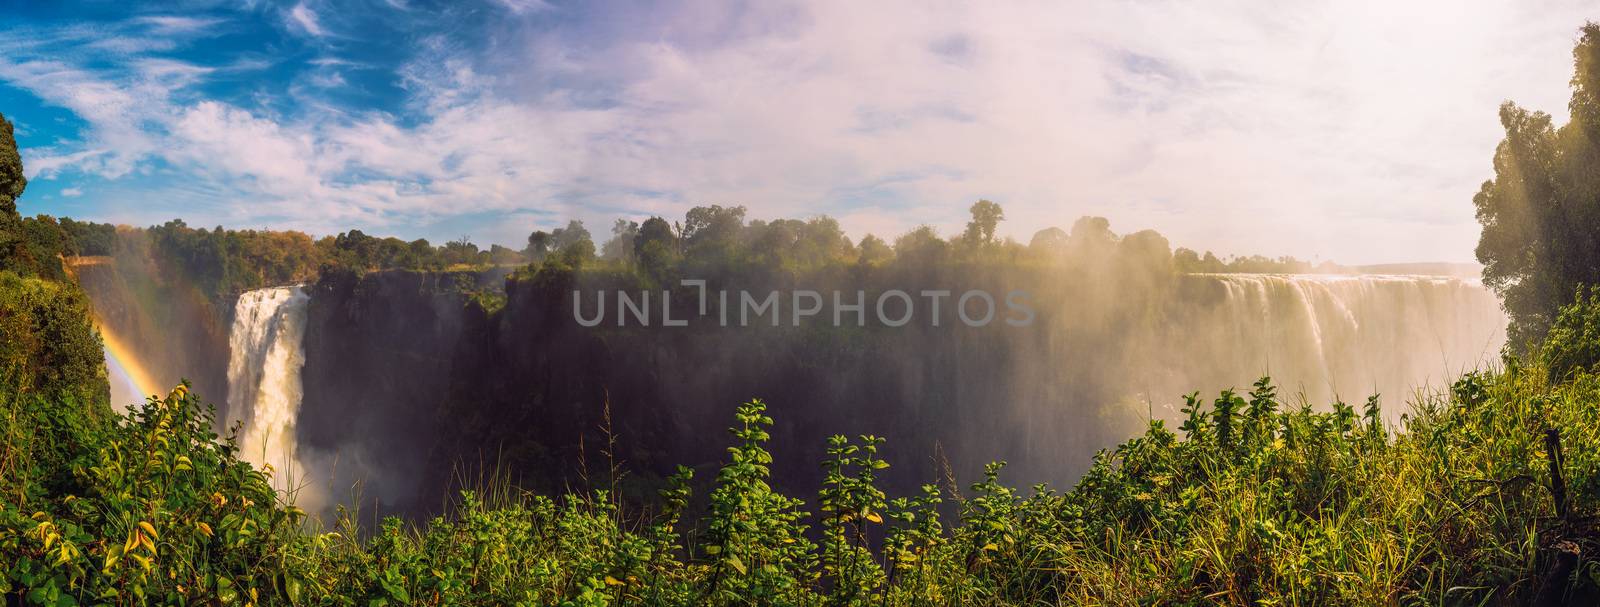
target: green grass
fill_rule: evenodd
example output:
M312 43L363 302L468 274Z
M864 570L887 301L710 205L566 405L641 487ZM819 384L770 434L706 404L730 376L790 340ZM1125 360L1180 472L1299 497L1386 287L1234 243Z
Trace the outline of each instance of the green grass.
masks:
M0 478L0 592L23 604L496 605L720 604L857 605L1254 604L1527 604L1545 583L1552 546L1565 539L1587 554L1595 549L1591 522L1600 488L1600 377L1584 374L1552 386L1542 370L1516 369L1465 376L1446 393L1421 399L1396 432L1381 427L1377 410L1284 408L1265 380L1245 395L1224 394L1209 405L1191 397L1188 418L1178 433L1154 422L1145 434L1103 454L1073 491L1008 488L993 464L986 478L957 492L929 487L919 496L886 496L873 485L883 439L830 440L825 483L817 495L785 496L768 486L767 417L759 401L739 407L728 456L703 511L690 511L689 472L683 469L647 514L630 514L606 491L542 497L499 485L488 497L465 492L451 515L414 526L392 519L363 534L347 512L331 532L310 531L301 513L273 493L264 474L241 461L231 441L213 436L209 408L183 389L103 425L81 424L74 448L57 468L37 466ZM29 447L29 400L8 401L0 460ZM1561 470L1572 514L1557 518L1544 436L1557 428L1566 451ZM1592 598L1599 569L1582 560L1568 577L1553 580L1561 591Z

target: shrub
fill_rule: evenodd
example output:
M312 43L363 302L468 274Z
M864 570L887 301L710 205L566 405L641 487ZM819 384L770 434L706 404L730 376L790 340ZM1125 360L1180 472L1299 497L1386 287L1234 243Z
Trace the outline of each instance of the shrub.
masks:
M260 471L239 460L234 440L213 433L211 411L183 387L103 423L75 422L83 411L14 398L1 418L14 472L18 444L28 447L43 413L62 417L56 428L74 439L50 459L34 458L24 474L7 473L0 498L0 591L10 604L577 605L1523 604L1548 585L1574 602L1594 599L1600 566L1583 561L1564 578L1549 578L1551 547L1567 542L1585 551L1600 549L1589 520L1600 505L1600 458L1582 446L1600 443L1600 376L1580 373L1553 387L1544 373L1515 368L1496 374L1468 374L1443 393L1420 399L1398 433L1384 427L1374 398L1362 413L1338 402L1328 411L1283 406L1269 381L1256 382L1246 398L1227 390L1208 407L1192 394L1180 434L1153 420L1144 434L1101 454L1074 490L1061 494L1041 485L1022 492L1002 482L1000 462L963 491L925 486L919 496L890 498L875 486L883 439L831 437L815 510L771 487L767 429L774 423L759 400L738 407L732 445L701 510L691 508L690 469L679 469L652 511L627 506L608 489L545 497L499 485L463 494L450 512L418 526L388 518L364 540L354 512L341 511L332 532L317 532ZM1553 518L1551 458L1543 437L1553 427L1569 449L1558 467L1570 492L1571 518Z
M1579 287L1575 294L1573 303L1561 307L1554 323L1549 330L1537 352L1538 358L1552 381L1561 381L1579 372L1591 370L1600 359L1600 286Z

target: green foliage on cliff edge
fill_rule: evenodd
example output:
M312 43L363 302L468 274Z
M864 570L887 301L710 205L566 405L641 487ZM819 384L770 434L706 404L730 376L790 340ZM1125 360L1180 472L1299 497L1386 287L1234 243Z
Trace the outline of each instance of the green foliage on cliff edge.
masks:
M70 284L23 277L0 271L0 334L6 337L0 341L0 389L19 394L42 394L53 398L67 397L105 409L109 400L103 349L90 320L88 300L82 291Z
M109 392L101 342L92 324L88 299L75 284L60 281L63 276L54 252L48 252L47 263L37 263L27 238L28 228L15 211L15 200L27 185L12 134L11 124L0 114L0 403L11 405L24 398L41 395L52 401L69 401L84 407L82 414L73 417L108 418Z
M58 493L71 485L71 475L60 474L91 447L88 438L108 428L114 417L109 407L109 393L102 344L92 324L88 299L75 284L59 281L61 269L54 256L33 256L25 224L16 214L14 202L26 183L11 134L11 125L0 115L0 489L17 500ZM49 263L35 263L41 257Z

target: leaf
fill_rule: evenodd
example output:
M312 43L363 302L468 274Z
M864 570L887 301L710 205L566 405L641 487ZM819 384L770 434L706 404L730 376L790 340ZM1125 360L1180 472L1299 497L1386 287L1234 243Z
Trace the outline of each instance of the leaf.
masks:
M119 562L124 553L122 547L115 544L108 546L103 567L103 571L106 575L110 575L110 569Z
M870 512L864 517L869 521L879 524L883 524L883 519L878 513L874 512Z
M621 586L626 584L621 581L610 575L605 575L604 580L605 584L609 586Z
M736 557L730 557L725 561L728 565L737 571L742 575L746 574L747 572L746 568L742 561Z
M154 539L160 539L153 526L149 522L140 521L137 525L147 534Z

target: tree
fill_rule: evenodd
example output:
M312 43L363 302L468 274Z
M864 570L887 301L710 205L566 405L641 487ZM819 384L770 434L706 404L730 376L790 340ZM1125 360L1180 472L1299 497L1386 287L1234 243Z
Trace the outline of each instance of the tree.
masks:
M1060 253L1065 250L1068 240L1068 233L1056 227L1049 227L1036 232L1030 240L1029 247L1037 252L1054 255Z
M1506 134L1494 154L1494 178L1484 183L1472 201L1483 230L1475 254L1484 267L1483 282L1500 295L1509 318L1508 342L1514 349L1525 350L1544 335L1562 306L1571 303L1579 285L1600 283L1600 25L1591 23L1582 28L1582 36L1573 53L1575 67L1568 123L1556 129L1549 114L1529 111L1507 101L1500 109L1500 120Z
M1196 251L1184 247L1180 247L1173 251L1173 259L1175 267L1181 272L1190 273L1207 271L1202 268L1200 256Z
M1084 216L1075 221L1069 233L1066 243L1067 256L1075 262L1091 265L1097 265L1112 256L1118 239L1117 235L1109 229L1109 220L1102 217Z
M1600 360L1600 287L1591 286L1577 289L1573 302L1561 308L1546 337L1540 345L1537 354L1551 382L1557 382L1570 378L1573 374L1592 370Z
M13 215L17 212L15 202L21 196L27 184L22 162L14 137L12 124L0 113L0 214Z
M611 239L606 242L602 249L602 256L606 259L630 264L635 258L635 241L639 234L640 226L638 222L619 218L614 222Z
M473 265L482 262L479 249L475 244L471 242L469 236L463 235L459 239L447 242L441 253L444 262L447 266L458 264Z
M492 244L489 252L490 262L499 265L519 265L525 260L520 252L498 244Z
M344 266L361 271L372 268L376 265L379 239L365 234L359 230L353 229L335 236L334 247L338 260ZM175 229L183 227L181 220L175 220L176 224Z
M584 226L582 222L577 220L570 220L565 228L557 228L551 233L550 244L552 250L560 252L567 249L581 242L587 242L592 252L593 247L591 234Z
M883 262L893 258L894 252L884 240L872 234L866 234L861 240L857 247L860 252L858 263L870 265Z
M1173 259L1169 242L1165 237L1153 230L1144 230L1124 236L1117 244L1117 259L1125 278L1134 275L1147 275L1153 271L1159 276L1169 273L1173 267Z
M745 239L751 252L751 258L759 261L772 268L782 267L788 260L794 259L805 227L803 221L791 219L778 219L769 222L758 220L752 222L746 230Z
M683 228L683 238L688 247L700 247L731 243L744 225L746 210L744 206L723 207L718 205L694 207L687 212Z
M572 241L558 250L554 258L560 263L567 267L574 269L580 269L589 261L594 259L596 251L592 240L586 239Z
M524 250L525 257L530 261L539 261L548 253L551 247L552 237L550 233L541 230L537 230L529 234L527 241L527 245Z
M634 241L635 256L642 268L652 276L661 277L677 254L678 248L676 235L671 225L663 218L656 216L648 219L640 225L639 231Z
M116 246L116 227L110 224L102 224L76 221L69 217L62 217L60 221L60 225L70 239L71 243L68 253L73 255L100 256L112 255Z
M0 269L11 269L27 274L32 263L27 259L20 217L17 212L15 202L27 186L20 155L16 147L11 123L0 114Z
M648 219L641 224L635 243L637 252L642 252L644 248L653 244L660 244L671 250L675 250L677 238L671 225L663 218L656 216Z
M894 245L895 254L897 258L924 264L931 264L942 260L948 249L948 243L941 239L933 228L927 225L922 225L896 238Z
M408 243L406 253L403 258L405 265L400 266L409 269L417 269L434 268L438 266L438 261L435 249L427 239L418 239Z
M998 204L985 199L974 203L969 209L972 219L967 225L963 238L968 244L976 246L988 245L994 243L995 233L998 223L1004 219L1004 213L1002 207Z
M807 220L801 229L800 243L803 248L798 252L803 262L818 265L843 258L852 246L837 220L825 215L820 215Z

